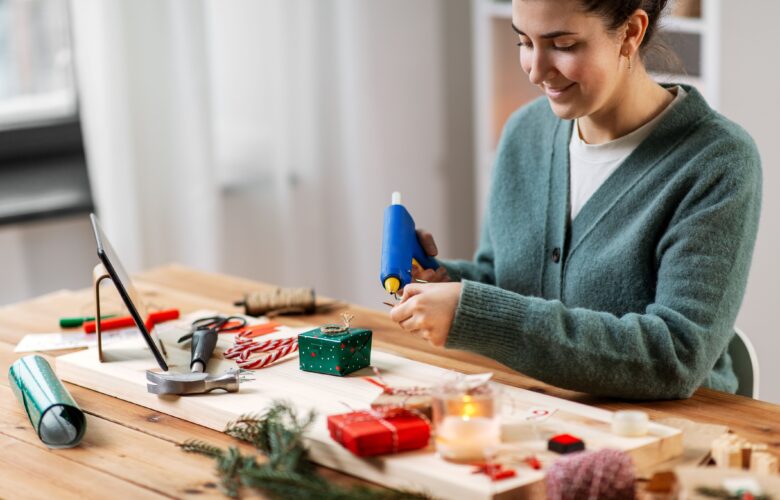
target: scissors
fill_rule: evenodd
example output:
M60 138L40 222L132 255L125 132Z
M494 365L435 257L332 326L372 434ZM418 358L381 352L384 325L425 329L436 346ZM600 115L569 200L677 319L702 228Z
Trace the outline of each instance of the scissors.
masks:
M177 342L181 343L192 338L195 332L201 330L210 330L216 333L235 331L243 329L247 324L246 318L238 316L213 316L196 319L192 324L190 332L179 338Z
M190 332L179 338L177 342L182 343L192 338L191 355L191 363L190 367L192 372L203 372L212 354L217 342L217 338L219 333L239 330L244 328L247 324L246 319L238 316L214 316L197 319L193 322L191 328Z

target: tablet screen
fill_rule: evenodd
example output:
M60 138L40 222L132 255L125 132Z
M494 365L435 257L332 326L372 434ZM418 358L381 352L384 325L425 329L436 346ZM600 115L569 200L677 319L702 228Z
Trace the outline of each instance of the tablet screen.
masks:
M97 245L97 252L128 310L161 368L167 372L168 368L163 355L164 349L152 326L151 331L147 330L146 323L148 313L138 293L114 250L103 231L95 214L91 214L90 217Z

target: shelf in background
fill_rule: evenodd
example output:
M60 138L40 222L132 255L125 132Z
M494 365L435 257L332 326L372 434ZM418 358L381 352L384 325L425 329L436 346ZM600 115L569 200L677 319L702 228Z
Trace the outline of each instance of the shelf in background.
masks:
M704 21L698 17L687 17L671 15L662 17L661 24L662 29L669 31L700 34L704 32L705 28ZM494 18L511 19L512 15L512 6L510 1L495 1L482 4L485 13Z
M705 30L705 22L700 18L696 18L669 16L661 19L660 25L661 30L685 33L702 34Z

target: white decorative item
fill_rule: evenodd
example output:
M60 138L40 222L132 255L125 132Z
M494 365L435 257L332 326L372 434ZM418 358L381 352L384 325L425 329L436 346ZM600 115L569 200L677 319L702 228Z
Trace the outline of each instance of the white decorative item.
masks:
M612 421L612 432L618 435L629 437L638 437L646 435L648 431L649 419L648 414L642 411L628 410L622 410L614 413Z
M471 461L484 460L486 456L495 452L501 441L500 408L498 389L489 384L490 374L467 376L457 374L434 389L433 396L433 412L436 449L443 458L454 461Z

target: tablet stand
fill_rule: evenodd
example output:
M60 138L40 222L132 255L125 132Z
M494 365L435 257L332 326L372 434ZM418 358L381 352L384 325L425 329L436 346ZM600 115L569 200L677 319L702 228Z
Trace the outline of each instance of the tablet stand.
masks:
M100 284L105 279L111 279L103 264L99 263L93 268L93 283L95 294L95 298L96 312L95 319L98 353L100 362L104 362L104 358L102 348L101 323L100 319L101 317L100 302Z

